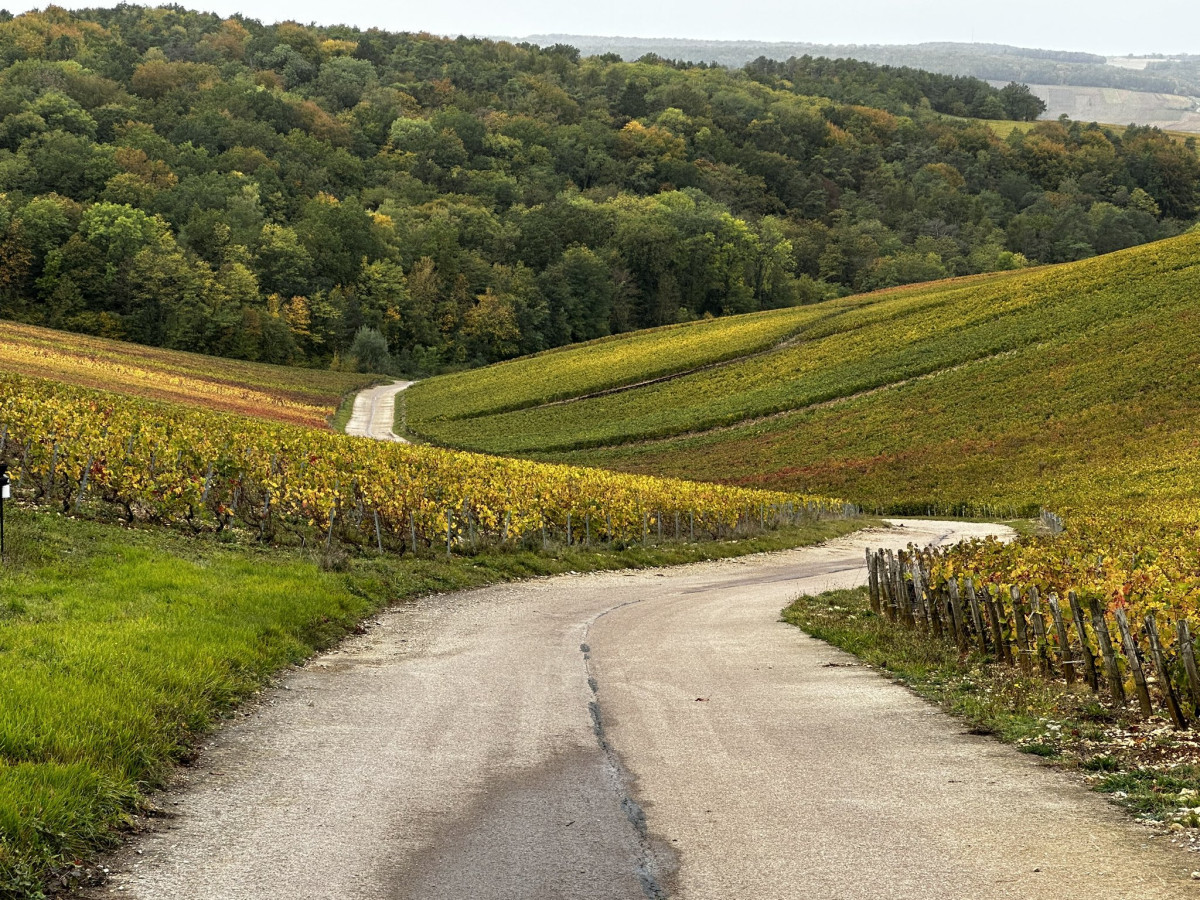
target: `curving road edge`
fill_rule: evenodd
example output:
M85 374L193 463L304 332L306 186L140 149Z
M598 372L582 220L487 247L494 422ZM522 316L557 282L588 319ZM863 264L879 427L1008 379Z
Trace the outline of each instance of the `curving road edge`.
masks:
M667 569L565 576L430 597L383 612L360 635L290 674L253 714L214 736L184 785L165 805L173 813L111 863L113 880L93 896L193 900L637 900L668 897L686 900L961 900L1198 897L1186 854L1169 848L1076 781L991 739L965 733L961 724L843 653L779 621L779 611L795 596L864 582L864 547L943 543L1005 530L967 523L896 520L892 529L861 532L817 547Z

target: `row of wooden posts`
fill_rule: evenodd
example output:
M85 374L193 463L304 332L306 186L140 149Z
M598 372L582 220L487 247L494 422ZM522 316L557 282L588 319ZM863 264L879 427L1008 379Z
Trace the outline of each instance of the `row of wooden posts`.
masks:
M1074 591L1068 592L1066 608L1054 592L1043 598L1036 586L1012 586L1006 591L977 582L971 577L951 578L935 585L931 570L938 551L910 548L906 551L866 550L871 609L904 627L922 630L935 639L952 640L962 653L977 651L1004 665L1017 667L1025 674L1085 683L1095 694L1107 693L1114 705L1123 708L1129 705L1125 682L1129 679L1142 716L1154 715L1156 703L1178 729L1187 728L1192 720L1200 717L1200 671L1197 666L1193 638L1186 620L1176 623L1177 642L1172 655L1164 649L1154 614L1146 615L1140 629L1131 624L1124 609L1107 610L1097 598L1088 598L1085 606ZM1110 616L1116 627L1115 637L1110 628Z

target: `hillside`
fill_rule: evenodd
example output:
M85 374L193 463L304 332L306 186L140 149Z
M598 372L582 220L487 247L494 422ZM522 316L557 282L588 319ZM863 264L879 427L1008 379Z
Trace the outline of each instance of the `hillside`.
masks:
M1193 423L1200 408L1195 297L1200 289L1200 233L1172 240L1074 264L854 296L780 314L796 331L773 349L686 374L719 357L680 359L678 377L606 395L506 412L509 396L520 396L531 369L560 384L586 384L586 392L639 379L643 370L606 366L603 378L578 379L592 352L584 347L417 385L407 399L407 427L442 443L736 483L826 491L891 510L1080 507L1134 498L1164 501L1189 497L1200 470L1193 457ZM691 325L641 336L637 355L653 356L657 341L666 360ZM761 318L747 315L706 326L726 330L732 347L743 329L761 329ZM619 358L619 344L604 346L611 359Z
M937 42L899 45L821 44L794 42L699 40L554 34L529 36L526 40L543 45L567 44L586 54L612 53L632 62L649 54L669 59L713 63L738 69L763 60L785 61L795 58L825 58L917 69L956 77L985 79L998 86L1014 81L1027 86L1046 106L1041 118L1052 120L1064 114L1077 121L1147 125L1188 132L1200 132L1200 110L1195 99L1200 93L1200 57L1183 55L1170 57L1106 57L1095 54L978 43Z
M1118 122L1158 127L1165 130L1189 133L1200 132L1200 107L1193 97L1179 94L1074 85L1044 84L1030 84L1028 89L1047 106L1042 118L1055 119L1061 116L1080 121Z
M1200 94L1200 56L1180 55L1169 57L1108 57L1091 53L983 43L929 42L910 44L825 44L802 42L644 38L587 35L543 34L521 39L542 45L568 44L587 54L613 53L631 61L651 53L670 59L711 62L737 69L761 57L780 61L805 56L858 60L882 65L916 68L932 72L1010 82L1089 86L1164 93Z
M157 349L119 341L0 321L0 372L18 373L132 396L233 413L272 421L321 428L327 425L350 395L375 380L376 376L321 370L310 370L215 358L186 352Z
M1041 104L1019 85L996 88L977 78L827 59L764 62L742 69L582 56L573 48L227 18L180 9L125 6L69 12L57 7L0 20L0 316L39 325L260 362L324 366L362 356L359 335L391 351L376 367L418 374L463 368L645 327L788 306L887 286L1080 258L1181 233L1200 216L1200 160L1159 131L1125 133L1052 122L1001 137L980 123L946 118L1032 119Z

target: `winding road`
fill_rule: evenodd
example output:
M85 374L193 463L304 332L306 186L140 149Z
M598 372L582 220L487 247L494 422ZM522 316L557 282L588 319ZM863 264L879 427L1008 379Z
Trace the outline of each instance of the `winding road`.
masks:
M409 443L406 439L394 433L395 409L395 397L416 382L403 380L366 389L356 395L351 416L345 428L345 434L403 443Z
M161 900L634 900L667 897L689 900L942 900L1196 897L1187 855L1166 846L1074 780L963 726L847 655L779 621L779 610L798 594L863 583L864 547L946 542L999 530L965 523L897 521L894 528L856 534L818 547L668 569L566 576L427 598L385 611L360 635L286 676L257 709L214 736L183 787L165 799L173 815L114 860L112 880L95 895Z

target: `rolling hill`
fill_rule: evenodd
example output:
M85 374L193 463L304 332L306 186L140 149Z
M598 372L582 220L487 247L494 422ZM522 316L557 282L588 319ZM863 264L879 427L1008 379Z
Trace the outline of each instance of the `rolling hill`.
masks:
M1042 505L1078 509L1113 503L1186 501L1198 477L1193 424L1200 409L1200 353L1194 340L1200 331L1200 233L1077 263L859 295L812 306L665 329L603 343L604 363L596 366L597 347L587 345L419 384L409 392L405 415L409 430L440 443L479 450L740 484L825 491L890 511L1029 509ZM676 353L694 334L725 334L708 355ZM766 315L781 327L775 345L765 352L746 336L751 330L765 337ZM549 386L540 405L531 405L533 376ZM674 365L674 375L638 384ZM726 351L737 345L747 349L732 359Z
M881 65L910 67L943 74L986 79L998 86L1013 81L1027 85L1049 107L1041 117L1051 121L1064 114L1077 121L1147 125L1188 132L1200 131L1200 118L1194 97L1200 92L1200 61L1196 56L1119 57L981 43L930 42L917 44L828 44L742 40L701 40L553 34L515 38L544 46L570 45L589 55L613 53L630 62L648 55L740 68L763 57L782 61L794 57L821 57L858 60Z
M67 333L51 329L0 320L0 371L51 379L58 382L111 391L125 395L244 415L276 422L324 428L348 402L354 392L377 380L379 376L326 370L305 369L213 357L189 352L153 348L111 339Z

